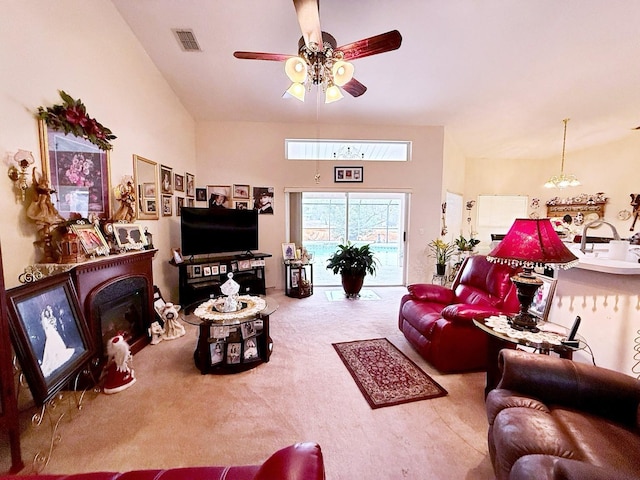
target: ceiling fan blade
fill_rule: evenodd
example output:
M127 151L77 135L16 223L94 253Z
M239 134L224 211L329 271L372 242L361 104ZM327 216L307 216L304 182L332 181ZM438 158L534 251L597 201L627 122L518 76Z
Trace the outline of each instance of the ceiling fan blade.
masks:
M344 89L348 93L354 97L359 97L367 91L367 87L358 81L354 77L352 79L340 88Z
M235 58L244 59L257 60L280 61L285 61L295 55L271 53L237 51L233 54Z
M344 55L344 60L351 60L364 57L382 53L398 49L401 45L402 41L402 36L398 30L394 30L382 34L360 40L337 48L338 51L342 51Z
M321 46L323 44L322 39L322 34L320 25L319 10L319 0L293 0L299 25L306 45L308 48L311 42Z

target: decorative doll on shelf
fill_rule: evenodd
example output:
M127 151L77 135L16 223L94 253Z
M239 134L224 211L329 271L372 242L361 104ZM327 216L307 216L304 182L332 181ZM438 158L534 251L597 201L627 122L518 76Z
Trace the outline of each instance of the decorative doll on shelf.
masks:
M186 334L184 326L180 323L178 315L181 306L168 302L160 309L160 314L164 322L164 332L162 336L163 340L170 340L178 338Z
M112 394L120 392L132 386L136 381L134 370L131 368L132 358L129 347L122 334L119 334L109 340L107 344L107 349L108 361L105 370L105 380L103 390L104 394Z
M36 168L34 167L32 173L33 184L36 192L36 197L27 209L26 213L28 218L32 220L40 227L39 234L40 238L39 243L42 247L44 252L42 263L51 263L55 262L55 251L52 241L52 233L53 227L66 221L59 213L53 204L50 195L57 192L49 186L49 182L42 176L39 180L36 174Z
M128 176L123 177L121 184L120 184L114 188L114 195L116 199L120 201L120 206L113 216L113 221L123 221L129 223L133 222L135 219L135 209L136 201L134 184L132 176Z

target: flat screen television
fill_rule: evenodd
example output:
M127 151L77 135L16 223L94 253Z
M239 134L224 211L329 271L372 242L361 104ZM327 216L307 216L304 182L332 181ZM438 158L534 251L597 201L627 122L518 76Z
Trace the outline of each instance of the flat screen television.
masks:
M237 252L246 252L258 249L258 210L243 210L220 208L205 208L183 207L181 211L181 251L183 256L206 254Z

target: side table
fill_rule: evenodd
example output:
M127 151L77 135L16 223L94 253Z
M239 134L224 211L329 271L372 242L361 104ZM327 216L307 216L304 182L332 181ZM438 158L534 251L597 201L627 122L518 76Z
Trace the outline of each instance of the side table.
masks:
M311 296L313 293L313 263L304 263L300 261L285 261L284 265L285 269L285 294L290 297L299 298L303 298Z
M586 348L586 342L582 336L577 335L575 339L579 341L579 346L574 348L562 344L561 340L567 337L570 330L560 325L550 322L538 322L539 333L534 333L515 330L504 326L507 317L501 316L492 316L484 319L473 319L474 325L486 333L488 337L486 381L485 396L496 387L501 377L498 361L499 352L504 348L515 348L522 346L533 348L536 353L544 354L557 353L561 358L572 359L574 351Z

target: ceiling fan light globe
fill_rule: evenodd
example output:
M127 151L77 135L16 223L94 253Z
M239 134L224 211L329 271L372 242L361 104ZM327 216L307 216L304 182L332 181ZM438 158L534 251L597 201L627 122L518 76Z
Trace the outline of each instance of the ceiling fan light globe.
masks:
M285 72L290 80L295 83L304 83L306 79L307 75L307 67L305 63L302 58L298 57L290 57L285 63Z
M332 85L326 89L325 96L325 102L326 104L335 102L343 98L343 95L339 88L336 85Z
M354 70L354 66L350 63L340 60L334 63L332 68L332 72L334 84L338 86L342 86L349 82L353 78Z
M287 89L286 93L303 102L304 102L305 96L305 89L304 85L300 83L295 82Z

